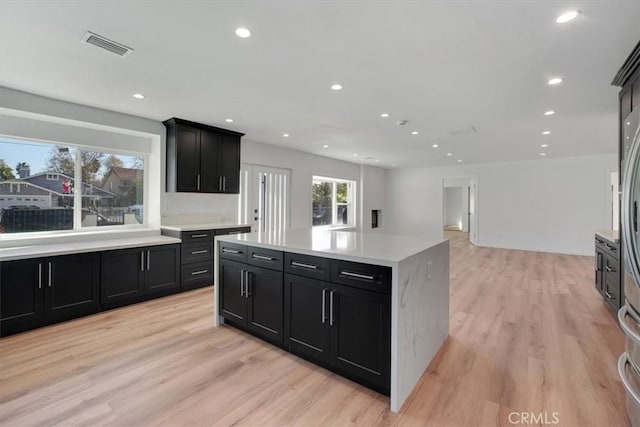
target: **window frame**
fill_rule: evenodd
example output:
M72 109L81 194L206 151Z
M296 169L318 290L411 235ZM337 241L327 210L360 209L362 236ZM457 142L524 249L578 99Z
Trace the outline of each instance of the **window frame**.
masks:
M80 183L80 187L74 184L72 192L74 202L73 211L73 228L65 230L58 230L12 233L1 233L2 240L19 240L29 238L64 236L85 233L105 233L129 230L138 230L149 229L149 180L150 176L149 167L150 153L131 150L114 149L109 147L86 145L58 141L30 138L4 134L0 134L0 139L6 139L12 143L21 142L46 146L61 146L75 149L73 183ZM131 156L142 158L143 162L143 194L142 203L143 207L142 224L125 224L102 226L82 226L82 165L81 152L99 152L107 154ZM57 179L59 181L59 173L55 172ZM54 174L46 172L47 175ZM44 177L49 180L48 176Z
M357 181L354 180L313 175L311 184L312 188L312 198L311 202L313 214L313 185L317 182L327 182L332 183L331 206L332 210L332 214L331 224L319 225L313 225L313 217L312 220L312 229L353 229L357 228L357 208L356 203ZM347 202L337 202L337 185L342 183L348 184L347 198ZM347 224L337 224L338 210L338 206L347 206Z

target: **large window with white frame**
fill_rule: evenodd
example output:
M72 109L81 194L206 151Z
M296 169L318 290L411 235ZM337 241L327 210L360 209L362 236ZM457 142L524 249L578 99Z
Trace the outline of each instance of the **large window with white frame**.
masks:
M36 141L0 136L0 233L62 232L78 230L123 228L145 226L145 162L148 156L144 153L127 153L110 150L98 150L94 147Z
M314 176L312 184L312 225L315 227L325 226L326 227L356 227L355 199L356 185L355 181L333 178Z

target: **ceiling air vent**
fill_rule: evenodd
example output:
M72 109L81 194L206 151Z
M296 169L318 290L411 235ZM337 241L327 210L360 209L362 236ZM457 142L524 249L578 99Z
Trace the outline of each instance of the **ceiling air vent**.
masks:
M82 40L82 42L96 46L118 55L118 56L125 57L129 55L133 50L133 49L124 45L108 39L104 37L94 33L88 31L85 35Z
M478 133L477 129L473 126L468 126L470 127L459 129L453 130L448 132L449 135L454 136L467 135L474 134Z

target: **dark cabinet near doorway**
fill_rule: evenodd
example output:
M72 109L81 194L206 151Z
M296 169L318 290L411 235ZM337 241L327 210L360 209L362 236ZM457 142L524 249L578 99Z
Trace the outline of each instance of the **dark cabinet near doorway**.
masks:
M595 239L596 264L595 273L595 287L612 309L616 312L624 302L621 298L622 291L621 286L620 257L619 250L619 242L606 238L602 235L596 234Z
M98 312L100 308L99 291L99 252L1 262L0 267L0 335L6 335Z
M241 133L176 118L172 118L164 122L167 129L166 175L166 191L173 192L222 193L234 194L239 193L240 147Z
M154 297L166 295L176 292L180 285L180 244L146 247L102 252L101 302L104 308L111 308L133 303Z

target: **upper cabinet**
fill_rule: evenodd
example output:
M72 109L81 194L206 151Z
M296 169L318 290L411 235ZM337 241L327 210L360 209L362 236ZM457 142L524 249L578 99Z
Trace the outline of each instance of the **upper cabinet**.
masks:
M239 193L240 149L240 140L244 134L180 119L173 118L163 122L167 129L166 188L167 192L233 193Z

